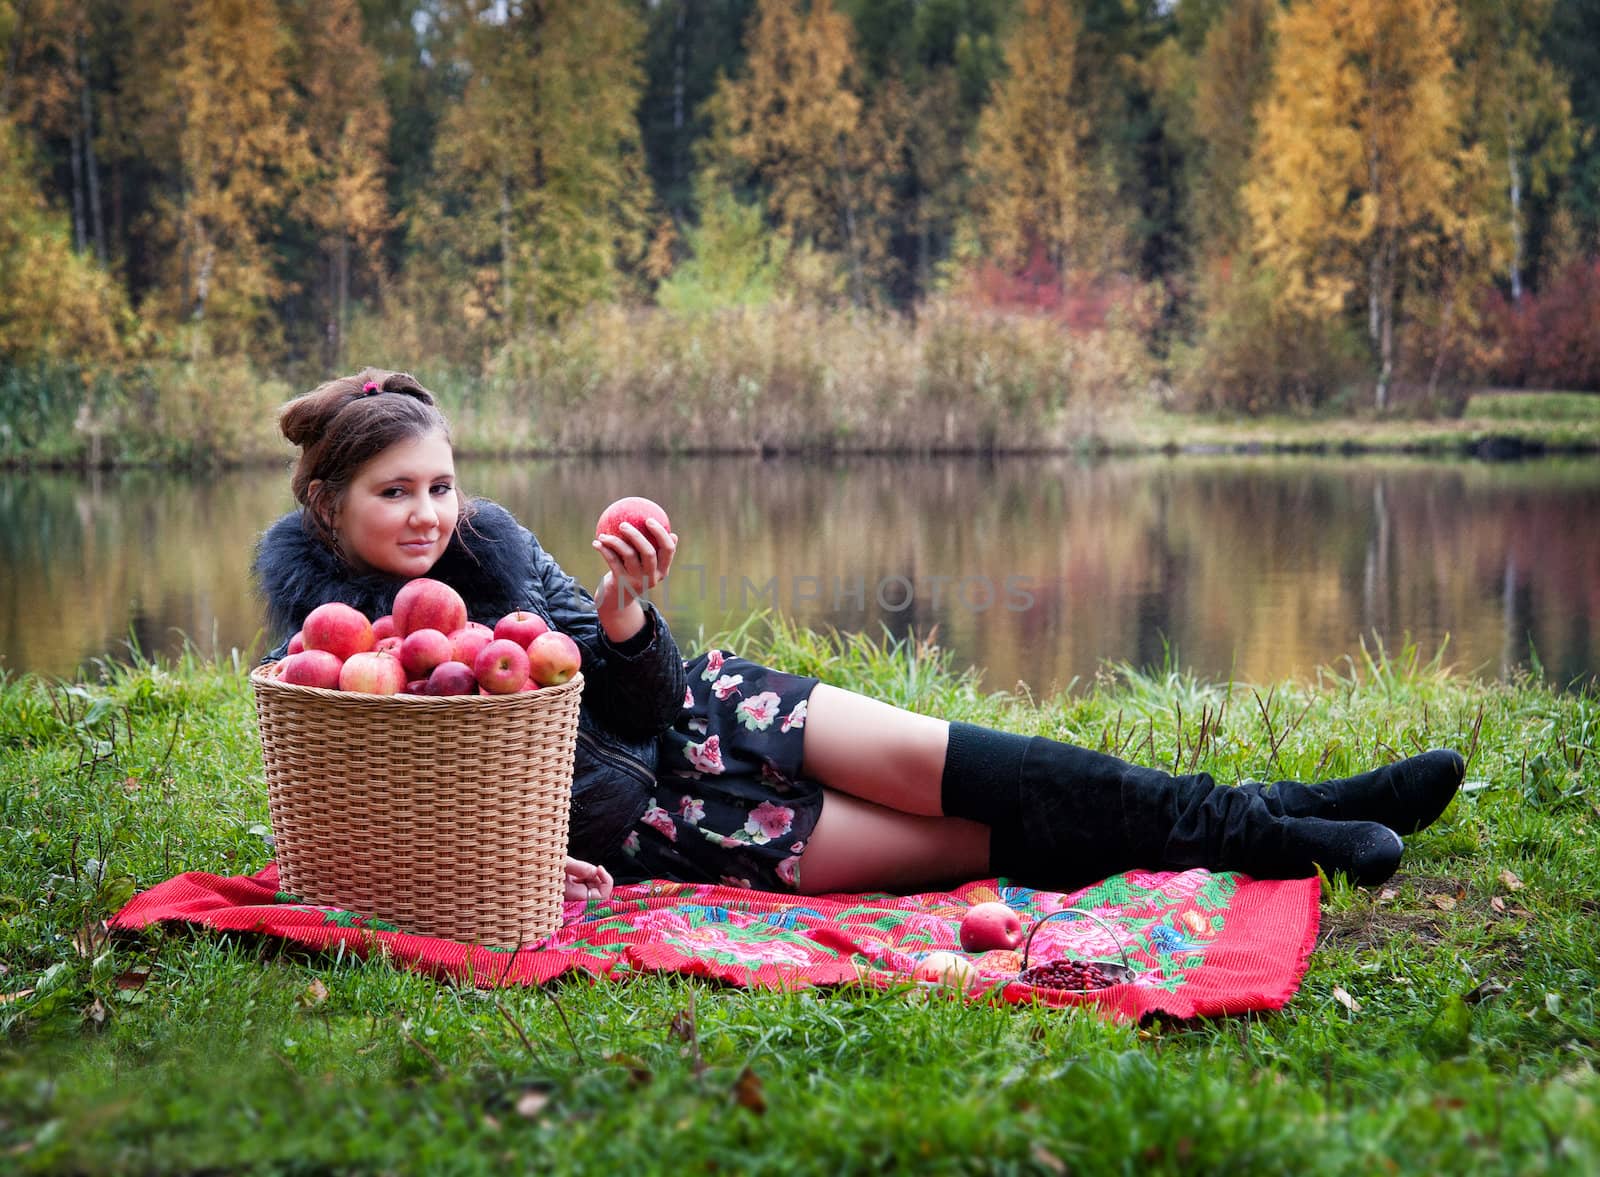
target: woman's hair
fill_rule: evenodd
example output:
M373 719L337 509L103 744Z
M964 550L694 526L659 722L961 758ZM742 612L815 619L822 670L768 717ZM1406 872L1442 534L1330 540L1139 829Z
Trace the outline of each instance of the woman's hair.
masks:
M368 368L356 374L331 380L285 404L279 414L279 428L285 437L302 450L291 481L294 497L305 509L303 516L307 526L336 552L339 546L332 520L355 474L364 464L393 445L438 433L449 439L449 427L432 394L409 374Z

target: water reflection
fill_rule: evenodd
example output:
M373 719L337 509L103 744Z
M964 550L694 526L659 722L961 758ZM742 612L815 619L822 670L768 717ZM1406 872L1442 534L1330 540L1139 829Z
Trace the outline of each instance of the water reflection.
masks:
M1376 634L1392 647L1409 637L1429 655L1449 636L1448 661L1484 676L1505 676L1536 653L1554 680L1595 674L1600 603L1600 462L1564 461L1512 464L1257 458L776 461L739 457L672 460L612 459L462 464L464 484L507 504L577 576L592 584L602 568L588 546L598 509L621 493L644 493L667 504L684 546L665 604L684 645L766 606L818 627L937 635L962 664L984 666L987 686L1047 689L1088 676L1106 660L1154 666L1169 654L1205 675L1261 682L1339 662ZM261 614L246 573L252 536L289 505L283 470L262 470L191 481L164 474L0 476L0 666L67 676L90 657L125 655L129 638L148 652L173 653L187 638L207 653L261 649Z

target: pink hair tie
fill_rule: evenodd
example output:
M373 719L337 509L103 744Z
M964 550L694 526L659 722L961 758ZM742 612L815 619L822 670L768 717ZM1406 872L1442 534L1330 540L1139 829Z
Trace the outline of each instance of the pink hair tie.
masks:
M362 385L363 395L373 395L381 391L380 385L373 381L368 381Z

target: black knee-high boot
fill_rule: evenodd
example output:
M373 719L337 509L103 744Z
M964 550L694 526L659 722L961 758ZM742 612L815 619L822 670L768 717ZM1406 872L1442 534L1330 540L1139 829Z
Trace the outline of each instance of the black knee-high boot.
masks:
M1453 750L1436 749L1352 777L1311 784L1285 780L1268 785L1251 781L1239 787L1257 792L1275 815L1295 817L1317 817L1333 820L1374 821L1407 835L1427 827L1440 817L1464 782L1465 760Z
M1404 845L1398 835L1381 824L1276 814L1257 791L1217 785L1208 774L1174 776L1069 744L952 723L943 782L944 812L984 822L991 827L991 868L1020 882L1053 887L1075 886L1135 867L1237 870L1262 878L1306 877L1319 866L1366 886L1383 881L1395 871Z

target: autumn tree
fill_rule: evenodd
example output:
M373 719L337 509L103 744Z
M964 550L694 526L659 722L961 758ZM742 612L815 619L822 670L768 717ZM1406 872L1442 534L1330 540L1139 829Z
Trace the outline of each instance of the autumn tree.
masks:
M1398 331L1403 313L1422 318L1433 300L1471 287L1469 268L1487 261L1481 219L1468 206L1480 162L1461 150L1462 121L1452 58L1460 35L1450 0L1301 0L1279 16L1273 81L1261 112L1255 174L1244 193L1262 261L1278 276L1288 303L1314 316L1336 315L1364 301L1368 335L1377 358L1375 402L1383 410L1397 366Z
M163 259L148 307L166 322L189 324L194 348L233 352L269 345L278 337L271 304L289 285L276 270L272 239L311 167L304 134L297 124L298 103L289 79L289 33L274 0L192 0L183 6L147 2L144 22L137 27L142 44L161 65L145 76L137 128L151 146L165 146L171 154L157 157L164 167L154 205L157 229L150 243ZM176 38L167 54L157 48L164 36Z
M90 257L73 249L68 216L49 205L35 178L33 153L10 118L0 113L0 282L0 364L10 367L45 361L108 362L120 358L126 305L114 283Z
M644 76L639 61L642 22L633 6L620 0L592 3L564 0L508 4L466 0L452 7L466 89L441 126L435 161L436 189L428 201L411 210L411 236L418 249L444 248L457 260L450 280L461 292L460 310L472 322L502 336L522 325L553 321L584 305L623 297L646 249L652 200L636 114Z
M1240 197L1247 178L1256 140L1256 110L1272 75L1271 29L1276 0L1241 0L1222 9L1206 32L1195 59L1192 103L1193 131L1201 146L1192 168L1190 201L1195 250L1204 257L1230 257L1238 253L1248 235L1248 219Z
M1486 147L1491 179L1485 197L1505 261L1505 275L1513 302L1520 300L1529 263L1527 241L1530 202L1549 200L1573 157L1575 147L1570 102L1565 81L1541 54L1539 39L1550 21L1551 0L1460 0L1466 134Z
M994 84L991 99L979 120L973 161L975 207L979 236L987 254L1014 268L1021 268L1038 249L1059 274L1107 275L1123 267L1127 230L1116 212L1114 168L1109 160L1097 153L1080 57L1082 25L1071 0L1024 0L1019 17L1004 45L1005 75Z
M840 254L848 266L852 299L859 304L869 300L869 285L881 276L888 254L884 218L891 196L883 165L897 154L891 141L892 122L869 112L862 101L849 21L826 0L815 0L803 10L798 0L760 0L745 39L746 57L743 72L721 81L707 106L712 128L705 153L717 181L736 190L758 189L774 227L793 240Z
M390 119L381 86L381 69L376 53L364 41L361 15L355 0L314 0L300 16L298 74L303 94L303 126L311 165L303 183L300 208L316 237L322 265L318 293L325 362L336 363L341 359L343 335L348 320L353 277L375 281L382 270L381 242L391 223L385 179Z

